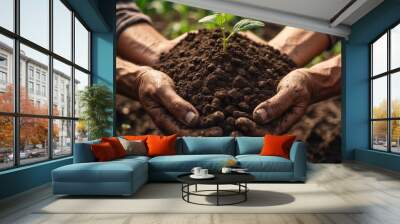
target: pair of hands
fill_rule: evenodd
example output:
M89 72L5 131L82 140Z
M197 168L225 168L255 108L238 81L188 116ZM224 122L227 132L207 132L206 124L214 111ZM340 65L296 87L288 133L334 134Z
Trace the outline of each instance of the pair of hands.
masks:
M146 67L138 77L137 98L152 118L156 126L166 133L176 133L179 135L204 136L219 136L223 134L221 127L215 127L204 129L197 129L193 128L199 123L199 113L192 105L181 97L175 91L174 81L165 73ZM307 73L302 69L298 69L291 72L282 79L278 86L276 95L269 99L267 99L256 107L253 112L253 120L243 117L236 119L235 124L244 135L259 136L269 133L279 134L286 131L304 115L308 106L311 102L311 92L306 84L308 81ZM163 52L167 52L175 46L185 36L181 36L176 39L163 41L157 46L155 55L149 65L157 63L159 57ZM260 43L261 39L251 34L245 35L255 41ZM276 119L277 125L273 128L267 124Z

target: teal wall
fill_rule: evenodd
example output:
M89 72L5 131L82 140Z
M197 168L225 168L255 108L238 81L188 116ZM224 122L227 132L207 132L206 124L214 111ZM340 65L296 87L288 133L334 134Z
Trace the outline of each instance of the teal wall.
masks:
M91 30L92 34L91 42L92 44L92 50L91 54L92 58L92 82L105 84L110 88L114 96L115 90L114 82L115 76L115 56L114 51L115 19L115 0L67 0L71 6L79 15ZM62 166L72 163L72 157L49 161L0 172L0 199L16 194L47 183L51 180L51 171L56 168ZM110 132L114 132L113 125L110 129Z
M399 170L400 164L399 156L392 155L389 160L387 153L383 153L369 150L369 131L370 127L369 120L369 49L368 44L394 24L400 21L400 0L386 0L352 26L351 34L348 40L344 42L343 63L343 94L344 98L342 114L343 118L343 142L342 153L345 160L355 160L393 170Z
M116 42L115 37L115 23L116 25L115 16L115 0L103 1L99 0L97 7L106 22L108 28L108 32L93 32L91 40L92 46L92 70L93 74L92 81L94 83L98 83L103 84L109 87L113 95L115 101L116 90L115 83L115 52L115 46L114 48ZM115 135L115 128L116 118L115 105L112 119L114 124L109 128L110 134Z
M16 194L47 183L51 180L51 171L56 168L62 166L67 165L72 163L72 157L57 160L47 161L47 162L35 164L14 169L0 172L0 199Z

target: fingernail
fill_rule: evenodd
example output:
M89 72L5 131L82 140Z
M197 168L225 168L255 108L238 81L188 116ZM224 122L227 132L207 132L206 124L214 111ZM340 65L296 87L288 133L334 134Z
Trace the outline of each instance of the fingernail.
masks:
M186 114L185 121L189 124L191 124L195 118L196 116L197 115L193 112L189 112Z
M257 117L258 115L261 119L262 120L264 121L267 120L267 112L263 109L259 109L256 111Z

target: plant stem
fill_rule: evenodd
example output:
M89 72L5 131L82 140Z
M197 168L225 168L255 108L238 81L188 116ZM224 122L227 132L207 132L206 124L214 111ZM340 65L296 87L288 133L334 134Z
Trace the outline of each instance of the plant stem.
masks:
M225 27L222 27L222 32L223 40L222 38L223 46L223 52L226 53L227 42L225 32Z

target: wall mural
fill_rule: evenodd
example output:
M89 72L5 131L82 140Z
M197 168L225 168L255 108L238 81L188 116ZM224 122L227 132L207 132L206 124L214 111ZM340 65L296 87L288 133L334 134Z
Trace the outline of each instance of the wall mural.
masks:
M117 135L167 134L176 133L187 136L262 136L268 133L277 134L293 133L309 145L308 160L314 162L340 162L341 131L341 46L338 38L328 35L270 23L257 21L223 13L219 13L160 0L142 0L135 3L131 1L117 1L117 104Z

